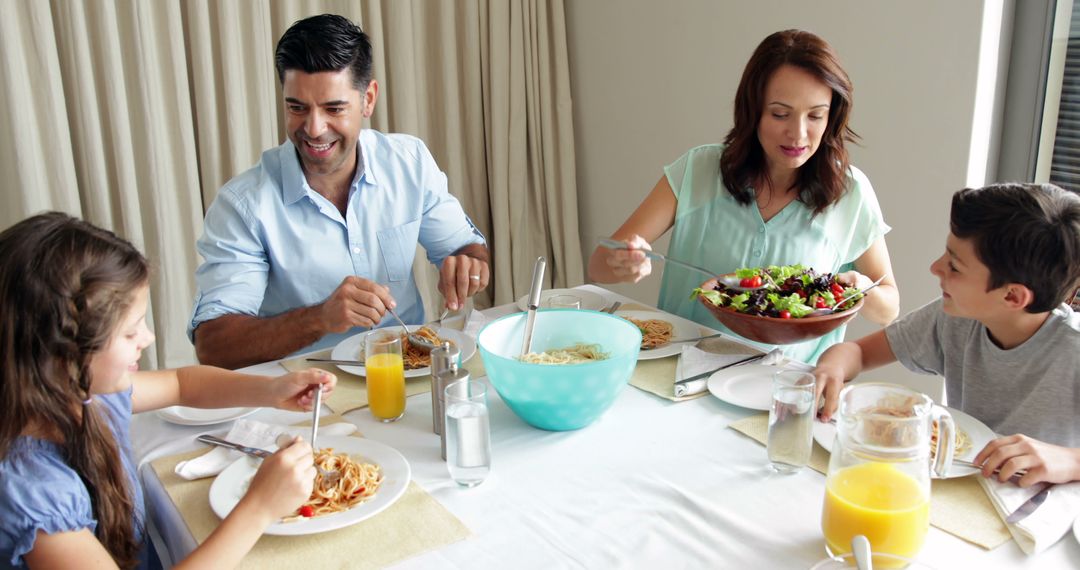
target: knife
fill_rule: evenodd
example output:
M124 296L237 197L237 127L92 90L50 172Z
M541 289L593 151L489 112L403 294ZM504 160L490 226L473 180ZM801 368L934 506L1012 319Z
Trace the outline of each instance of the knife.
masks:
M674 382L675 385L682 384L710 376L716 372L728 368L747 363L763 359L766 355L766 353L755 355L729 363L709 371L685 378Z
M1011 514L1006 517L1007 524L1016 524L1030 515L1043 503L1051 490L1055 485L1051 483L1045 483L1045 486L1025 502Z

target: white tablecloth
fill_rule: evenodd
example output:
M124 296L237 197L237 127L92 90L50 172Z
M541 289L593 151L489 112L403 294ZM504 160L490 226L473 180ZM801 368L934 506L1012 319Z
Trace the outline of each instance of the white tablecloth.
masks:
M412 466L414 480L472 529L473 537L403 562L397 568L707 567L724 568L808 568L825 555L820 523L825 477L807 468L794 475L776 475L769 471L764 447L725 426L752 413L709 396L676 404L628 386L601 420L576 432L546 432L526 425L489 390L494 467L488 479L475 489L459 489L449 478L439 454L439 438L431 430L430 394L409 397L403 420L387 425L374 421L365 409L346 414L366 436L402 451ZM932 527L919 559L940 569L963 568L1080 568L1080 546L1071 534L1039 556L1027 558L1012 541L988 552ZM229 426L189 427L168 424L152 412L135 417L133 431L136 453L144 461L197 448L193 435ZM173 559L184 556L196 545L151 468L141 469L156 542ZM303 420L307 414L262 410L252 417L267 422L291 423ZM273 363L251 367L255 373L280 374L284 369ZM612 300L630 300L595 286L584 286ZM484 312L492 318L517 310L509 305Z

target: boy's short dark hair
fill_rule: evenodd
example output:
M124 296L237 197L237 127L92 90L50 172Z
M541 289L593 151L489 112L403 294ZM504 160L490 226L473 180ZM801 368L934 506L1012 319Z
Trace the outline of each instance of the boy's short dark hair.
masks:
M275 51L275 64L279 79L283 84L285 72L291 69L300 69L306 73L335 72L350 68L352 72L353 86L363 92L372 78L372 50L369 38L359 27L345 17L331 14L324 14L296 21L280 38Z
M973 240L978 257L989 269L988 291L1010 283L1020 283L1034 292L1034 300L1026 309L1030 314L1050 311L1068 298L1080 282L1080 195L1051 184L1004 183L977 189L964 189L953 195L950 225L953 236Z

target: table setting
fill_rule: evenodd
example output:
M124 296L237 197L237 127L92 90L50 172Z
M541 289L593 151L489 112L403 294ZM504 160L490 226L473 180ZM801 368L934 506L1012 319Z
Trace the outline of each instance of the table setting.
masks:
M476 414L453 411L474 425L455 424L453 438L446 440L454 465L470 464L459 455L471 430L481 429L487 448L485 472L469 487L442 457L435 425L431 370L405 379L404 413L396 421L382 422L369 409L363 365L319 363L310 359L362 360L364 339L345 339L351 344L249 368L252 373L269 375L316 366L339 375L338 387L324 400L319 439L367 458L377 444L400 456L409 473L387 506L346 526L290 536L263 536L244 563L245 568L316 561L331 567L478 567L651 566L674 563L684 566L811 568L827 556L822 521L830 459L829 432L815 425L806 469L782 475L771 468L767 449L772 376L778 371L805 372L809 366L761 351L726 335L701 340L716 331L593 285L542 293L535 315L533 350L547 351L583 331L613 355L609 382L604 361L569 366L589 368L590 374L537 375L515 369L529 307L518 302L464 315L439 329L460 349L460 370L467 380L447 385L444 411L482 409L484 426L476 429ZM146 489L153 539L164 560L179 560L219 523L210 489L227 468L234 468L233 482L218 485L234 494L255 461L193 441L201 432L269 448L268 436L311 427L310 415L272 410L261 410L214 424L183 424L155 414L142 414L133 425L135 452L144 462L139 474ZM931 568L1080 568L1080 530L1073 537L1072 522L1052 541L1040 520L1049 520L1055 534L1067 513L1080 511L1080 493L1060 484L1021 525L1005 525L1003 517L1029 498L1010 493L1021 489L969 476L929 480L928 532L913 560ZM671 341L663 352L615 350L623 315L637 320L660 319L672 324ZM549 308L542 304L556 295L577 296L581 308ZM986 435L964 423L974 446ZM393 455L379 455L379 462L391 470ZM641 339L641 331L631 324L625 334ZM186 480L179 472L202 476Z

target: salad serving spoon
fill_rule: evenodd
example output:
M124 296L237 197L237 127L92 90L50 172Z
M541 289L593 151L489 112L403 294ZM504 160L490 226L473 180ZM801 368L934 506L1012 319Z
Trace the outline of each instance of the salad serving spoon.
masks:
M698 272L711 278L717 276L717 274L701 267L680 260L674 259L665 255L649 250L631 248L625 243L617 240L606 238L599 238L598 242L600 246L611 249L619 249L631 251L642 251L647 257L663 261L689 269Z
M871 284L862 290L858 290L844 296L836 302L834 306L826 308L815 309L811 316L820 316L834 313L848 301L852 298L860 294L864 294L877 286L882 282L886 275L884 274Z

